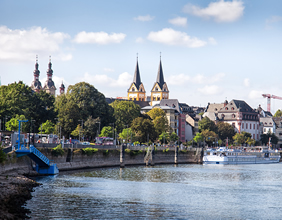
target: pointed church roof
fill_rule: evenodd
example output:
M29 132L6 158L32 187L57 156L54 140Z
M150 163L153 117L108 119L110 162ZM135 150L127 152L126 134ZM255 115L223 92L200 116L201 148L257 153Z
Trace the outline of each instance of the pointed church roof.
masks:
M48 75L53 75L52 65L51 60L51 56L49 56L49 60L47 72Z
M160 86L162 89L164 82L165 84L164 79L163 73L161 60L160 59L159 70L158 68L158 73L156 81Z
M139 69L138 60L137 58L137 62L134 76L133 81L135 84L137 88L138 90L139 88L139 87L141 84L141 79Z

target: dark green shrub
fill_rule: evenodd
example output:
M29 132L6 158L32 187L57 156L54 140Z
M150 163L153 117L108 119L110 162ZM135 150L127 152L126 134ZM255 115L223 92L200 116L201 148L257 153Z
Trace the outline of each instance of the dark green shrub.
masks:
M82 149L82 154L87 154L85 155L90 156L99 151L97 150L99 149L93 148L86 148Z
M7 155L4 153L2 148L0 148L0 163L2 163L6 161Z
M109 150L103 150L103 154L104 156L108 156L109 154Z
M125 152L129 154L131 155L129 156L135 156L139 154L142 154L143 152L143 150L135 150L125 149Z
M166 153L169 151L169 148L165 149L164 148L163 152Z
M64 155L64 148L63 150L61 144L60 144L58 145L56 146L58 147L53 148L51 151L52 156L57 156L55 157L62 156Z

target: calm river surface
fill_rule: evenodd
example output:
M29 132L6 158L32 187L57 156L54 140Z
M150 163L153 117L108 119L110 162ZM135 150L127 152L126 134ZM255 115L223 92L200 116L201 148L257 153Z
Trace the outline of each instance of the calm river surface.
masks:
M44 185L35 188L32 199L28 201L26 207L31 210L30 218L35 219L152 219L277 219L282 219L282 163L263 165L201 165L197 164L181 165L165 165L150 167L141 166L121 168L105 168L72 173L62 173L56 176L39 178L36 180Z

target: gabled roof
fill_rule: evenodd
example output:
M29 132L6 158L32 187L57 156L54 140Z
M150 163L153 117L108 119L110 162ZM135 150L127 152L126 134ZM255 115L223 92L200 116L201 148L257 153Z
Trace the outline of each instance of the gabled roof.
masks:
M231 100L228 104L219 110L219 112L225 112L227 109L228 111L233 109L233 111L237 111L244 112L253 113L256 111L248 105L245 101L241 100Z
M209 103L206 110L204 111L209 112L217 112L225 106L225 103L213 103L211 104Z
M180 114L181 112L178 100L176 99L162 99L160 102L160 106L168 106L172 108L175 108Z

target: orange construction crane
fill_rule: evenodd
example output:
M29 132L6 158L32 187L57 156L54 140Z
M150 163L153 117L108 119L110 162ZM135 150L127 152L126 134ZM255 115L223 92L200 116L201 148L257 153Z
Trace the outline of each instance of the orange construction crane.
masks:
M271 111L271 107L270 100L271 98L275 99L279 99L282 100L282 97L277 96L269 94L263 94L261 95L265 98L267 98L267 111L270 112Z

